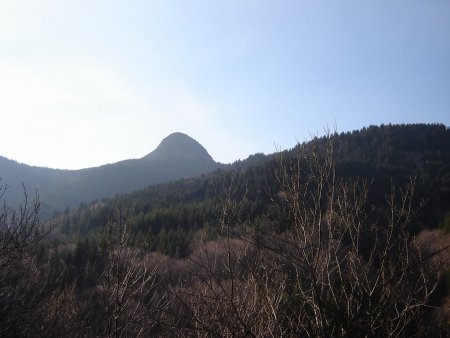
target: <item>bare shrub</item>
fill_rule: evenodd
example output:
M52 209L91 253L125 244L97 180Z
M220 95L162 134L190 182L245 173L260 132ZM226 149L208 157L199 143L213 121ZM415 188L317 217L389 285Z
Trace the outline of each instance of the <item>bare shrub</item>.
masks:
M189 258L192 262L192 278L178 284L171 290L178 302L180 311L176 317L181 321L177 323L175 333L179 336L191 335L200 336L279 336L284 334L280 329L278 314L285 295L286 276L277 257L267 250L259 250L247 241L235 239L231 240L224 239L207 243Z
M114 210L114 216L107 225L102 245L106 256L104 269L100 277L100 283L98 288L103 315L102 336L111 337L147 336L160 331L165 310L169 300L164 292L158 288L160 279L157 278L158 263L142 251L131 247L132 221L131 216L121 206L116 206ZM148 265L149 261L155 264Z
M175 325L181 335L210 336L291 336L326 337L409 336L420 331L421 323L438 280L438 270L432 260L427 259L407 228L414 214L412 203L414 192L414 180L407 186L400 189L393 186L386 199L387 212L380 217L374 217L367 203L369 184L364 180L346 181L335 176L333 152L333 136L329 135L325 142L313 140L307 149L299 147L297 157L289 159L281 158L277 175L279 190L273 199L286 223L278 232L273 229L261 228L252 231L234 226L233 216L238 206L230 194L224 206L222 221L222 240L202 246L203 253L193 258L197 268L191 279L177 285L172 291L180 305L179 320Z
M73 332L76 325L75 320L77 308L74 304L73 289L51 284L46 278L45 271L36 264L35 255L39 244L53 228L53 223L45 224L40 221L40 204L37 195L34 200L30 201L24 188L24 201L17 211L9 207L4 200L7 189L4 185L0 190L0 199L3 204L0 210L0 336L4 337L13 336L58 336Z

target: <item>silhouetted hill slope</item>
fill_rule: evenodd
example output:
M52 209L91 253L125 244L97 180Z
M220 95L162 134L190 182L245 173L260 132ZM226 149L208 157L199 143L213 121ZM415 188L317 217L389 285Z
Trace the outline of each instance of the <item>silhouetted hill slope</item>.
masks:
M170 135L162 140L159 146L155 150L144 157L143 159L165 161L171 161L175 159L178 161L185 161L195 163L194 161L197 161L201 163L210 163L214 162L212 158L201 144L187 135L182 133L177 132Z
M18 203L23 198L22 181L29 192L33 192L37 188L45 210L62 209L68 206L74 207L81 203L121 193L129 192L151 185L187 177L192 177L215 170L219 165L197 141L182 133L174 133L165 138L154 151L140 159L127 160L98 167L76 170L62 170L34 167L22 164L0 157L0 175L2 183L9 186L6 197L9 203L13 205Z
M416 206L423 199L424 205L414 221L415 230L437 227L446 213L450 212L450 131L445 125L418 125L398 125L372 126L358 131L333 135L334 150L337 176L344 178L366 178L371 183L368 203L381 213L386 202L385 198L391 187L391 182L400 187L409 181L410 177L416 177ZM282 224L273 205L273 199L280 190L274 173L279 169L279 157L282 156L285 160L294 159L298 150L316 146L327 141L320 137L316 142L306 142L290 150L267 156L258 154L196 179L187 179L151 187L133 193L120 196L120 203L131 206L136 213L136 229L146 234L150 233L157 235L161 230L187 233L198 227L218 225L223 206L231 190L233 200L238 202L238 220L243 223L270 222L275 226ZM86 206L71 215L64 216L61 221L66 232L74 231L84 233L105 223L109 212L117 200L110 200L100 205Z

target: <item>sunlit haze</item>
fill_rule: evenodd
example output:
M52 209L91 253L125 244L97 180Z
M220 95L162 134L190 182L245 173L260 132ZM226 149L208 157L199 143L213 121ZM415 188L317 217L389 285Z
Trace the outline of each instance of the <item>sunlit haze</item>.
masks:
M450 0L297 1L126 1L0 0L0 104L1 130L0 155L31 165L72 169L96 166L130 158L139 158L153 150L165 136L178 131L188 134L202 144L217 162L232 162L258 152L271 153L278 148L291 148L296 142L308 139L311 134L322 134L325 127L348 131L374 124L434 122L450 125Z

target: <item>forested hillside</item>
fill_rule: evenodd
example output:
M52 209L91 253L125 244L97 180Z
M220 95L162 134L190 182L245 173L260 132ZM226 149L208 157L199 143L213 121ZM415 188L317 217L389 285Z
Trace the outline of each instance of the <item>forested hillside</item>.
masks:
M448 234L450 203L450 131L445 125L386 125L343 134L333 133L298 145L294 148L270 155L257 154L198 177L150 186L134 192L96 200L58 214L52 223L40 223L39 203L31 203L16 212L6 206L0 213L1 236L0 247L0 336L85 336L122 337L126 336L227 337L307 336L312 337L447 337L450 333L450 238Z
M70 236L78 234L83 235L105 224L114 205L122 204L134 209L136 230L148 236L156 236L164 229L163 236L187 238L186 234L206 225L216 227L226 199L230 197L239 204L238 217L239 222L250 223L263 219L267 222L272 219L280 223L272 202L279 192L280 187L276 177L280 167L280 161L289 161L296 157L298 152L314 147L322 146L327 139L319 139L301 144L293 149L268 156L260 155L251 156L247 160L237 162L226 168L196 179L187 179L151 187L126 195L88 205L84 204L73 213L68 213L60 218L61 231ZM406 185L411 178L415 178L415 190L414 203L418 210L410 229L413 233L428 228L438 228L444 220L446 213L450 213L450 130L442 125L389 125L377 127L374 126L350 133L331 135L337 176L348 179L366 179L370 185L369 200L371 207L381 208L392 185L401 186ZM154 246L159 247L158 241L153 241Z

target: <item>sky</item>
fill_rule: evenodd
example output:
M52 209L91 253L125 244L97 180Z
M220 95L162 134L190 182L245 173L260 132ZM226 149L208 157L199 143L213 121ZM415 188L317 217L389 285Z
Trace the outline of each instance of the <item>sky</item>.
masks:
M162 139L173 132L184 132L200 142L217 162L229 163L259 152L270 153L291 147L316 135L322 135L327 128L341 132L359 129L365 126L393 123L441 123L450 126L450 0L331 0L327 1L217 0L166 1L110 0L0 0L0 155L31 165L65 169L77 169L141 157L155 149Z

